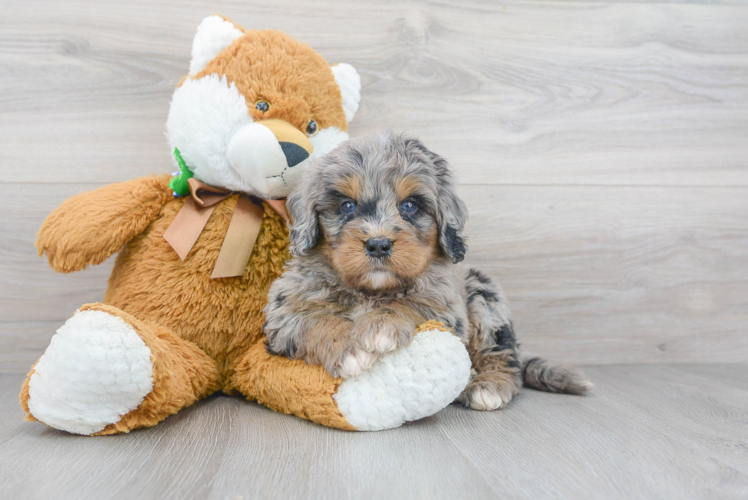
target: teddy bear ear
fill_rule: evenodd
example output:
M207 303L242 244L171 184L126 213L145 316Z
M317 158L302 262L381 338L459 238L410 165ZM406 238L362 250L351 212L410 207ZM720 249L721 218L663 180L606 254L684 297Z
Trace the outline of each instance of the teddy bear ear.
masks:
M331 67L335 79L341 93L346 120L348 123L352 120L359 107L360 100L361 82L360 76L354 67L348 64L340 63Z
M212 15L204 19L198 27L193 42L189 75L194 76L206 67L205 66L236 39L243 35L244 31L230 21L223 18L217 15Z

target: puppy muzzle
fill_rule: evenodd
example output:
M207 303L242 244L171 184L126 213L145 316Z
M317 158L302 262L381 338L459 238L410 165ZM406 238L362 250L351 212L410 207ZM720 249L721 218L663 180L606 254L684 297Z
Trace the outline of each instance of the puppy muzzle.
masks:
M314 148L307 136L285 121L273 119L249 123L236 130L229 140L226 152L227 159L234 171L250 184L269 197L283 196L287 193L290 177L294 176L294 169L311 155Z

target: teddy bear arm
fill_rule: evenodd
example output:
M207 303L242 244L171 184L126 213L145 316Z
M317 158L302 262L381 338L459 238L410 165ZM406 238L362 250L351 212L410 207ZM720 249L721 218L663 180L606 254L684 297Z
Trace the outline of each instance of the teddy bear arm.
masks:
M99 264L115 253L124 245L144 230L152 220L157 217L161 209L172 197L168 184L169 176L151 176L105 186L92 191L82 193L67 200L49 215L42 225L35 243L40 256L46 253L50 266L58 272L67 273L84 269L89 265Z
M250 400L254 400L276 411L294 415L330 427L346 430L378 430L392 428L433 414L445 407L457 398L469 380L471 364L467 351L461 341L439 322L430 320L416 328L416 336L411 344L384 355L368 370L356 377L347 379L333 378L322 366L308 364L300 360L270 354L263 340L252 346L238 364L231 381L232 388L240 392Z

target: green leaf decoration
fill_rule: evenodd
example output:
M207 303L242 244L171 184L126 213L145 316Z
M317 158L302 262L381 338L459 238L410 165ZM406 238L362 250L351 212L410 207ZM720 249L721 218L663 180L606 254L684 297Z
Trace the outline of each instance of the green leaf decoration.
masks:
M187 166L177 148L175 148L173 153L178 163L180 170L180 174L172 178L169 183L169 187L180 197L185 196L190 193L189 186L187 180L193 177L193 174Z

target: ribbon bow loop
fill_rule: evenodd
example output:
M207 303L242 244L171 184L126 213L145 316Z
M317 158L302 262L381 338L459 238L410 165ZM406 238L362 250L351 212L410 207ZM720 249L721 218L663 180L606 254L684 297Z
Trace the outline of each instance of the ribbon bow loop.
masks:
M203 208L212 207L235 193L231 191L213 187L206 184L198 180L193 177L193 178L188 179L187 183L192 198L196 204Z

